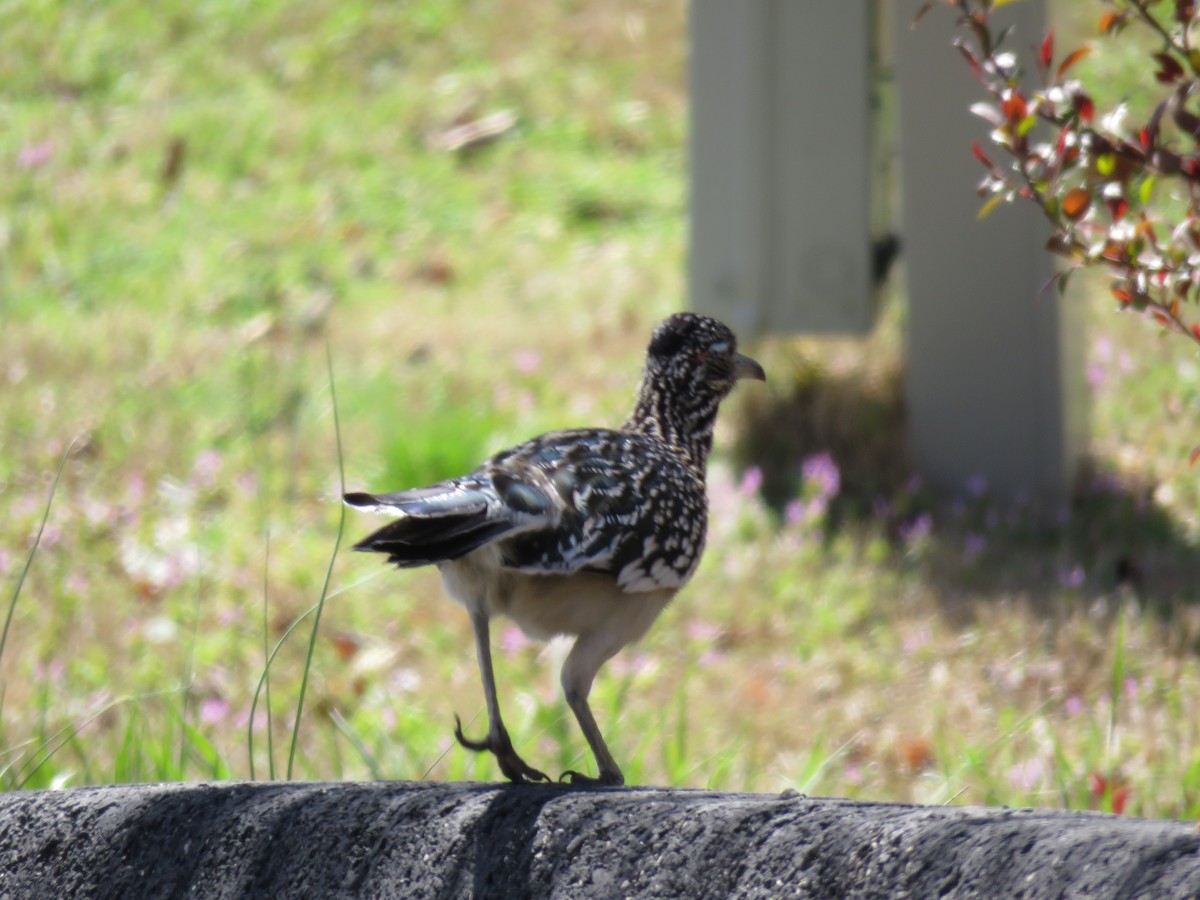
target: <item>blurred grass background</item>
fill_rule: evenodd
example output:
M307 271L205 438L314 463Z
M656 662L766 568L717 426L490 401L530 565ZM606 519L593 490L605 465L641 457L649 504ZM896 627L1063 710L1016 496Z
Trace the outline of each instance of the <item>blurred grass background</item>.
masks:
M291 633L271 670L271 715L249 712L268 648L318 599L338 527L338 462L326 361L333 358L348 486L391 490L461 473L491 451L547 428L621 422L630 404L649 328L684 302L686 118L684 2L467 0L139 3L27 2L0 7L0 195L0 577L15 591L64 450L74 440L33 565L20 591L0 672L0 784L12 788L135 780L263 777L282 767L303 666L306 626ZM1085 291L1093 436L1078 499L1059 510L997 504L979 479L946 502L930 496L908 465L902 441L902 302L894 298L867 343L774 339L753 348L773 377L766 393L742 392L725 414L712 479L711 548L698 576L645 640L605 668L592 702L630 782L815 793L904 801L1066 806L1179 817L1200 815L1200 621L1196 474L1188 467L1200 381L1195 355ZM388 572L374 558L338 557L314 660L295 774L305 778L496 778L493 762L452 747L452 716L483 713L467 618L443 597L435 571ZM565 646L540 647L502 623L495 632L502 701L518 750L545 770L592 765L556 684ZM1109 78L1110 54L1084 63ZM377 523L350 517L349 539Z

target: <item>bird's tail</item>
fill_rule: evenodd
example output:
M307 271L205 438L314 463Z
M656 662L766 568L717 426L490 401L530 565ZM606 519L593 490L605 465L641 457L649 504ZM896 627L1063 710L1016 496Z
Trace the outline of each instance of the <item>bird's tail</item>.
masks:
M386 494L346 493L343 499L347 505L360 509L396 516L396 520L369 535L354 546L354 550L387 553L389 561L404 569L456 559L480 547L513 528L515 524L507 517L494 515L494 499L478 487L453 481L427 487Z

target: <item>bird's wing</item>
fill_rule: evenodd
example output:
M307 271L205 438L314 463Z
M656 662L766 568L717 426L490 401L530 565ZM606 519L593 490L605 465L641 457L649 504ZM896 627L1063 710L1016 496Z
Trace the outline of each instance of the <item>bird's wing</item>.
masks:
M631 432L597 429L548 433L497 455L471 474L431 486L387 494L348 493L344 500L351 506L393 516L397 519L356 544L355 549L388 553L389 561L406 568L452 560L497 541L505 567L533 574L568 574L585 571L611 574L625 592L681 587L691 575L704 547L707 511L703 482L666 446L647 436Z
M703 550L707 515L704 484L666 445L636 433L607 430L580 430L546 435L496 456L476 473L503 487L511 495L526 491L550 504L541 520L503 539L502 550L505 566L531 574L561 574L588 571L612 574L622 589L631 592L680 587L691 576Z

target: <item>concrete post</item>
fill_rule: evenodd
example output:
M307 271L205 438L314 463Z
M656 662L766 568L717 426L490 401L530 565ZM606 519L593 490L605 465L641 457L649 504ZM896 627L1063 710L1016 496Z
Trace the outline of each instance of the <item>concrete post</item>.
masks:
M906 379L912 448L919 468L940 486L955 489L972 476L983 476L1000 495L1027 492L1045 499L1063 498L1071 486L1084 413L1080 384L1081 319L1053 290L1041 291L1054 272L1052 257L1043 249L1050 229L1037 210L1025 202L999 208L983 220L977 218L982 202L973 191L984 173L969 151L971 140L986 141L988 125L967 111L983 94L951 42L956 33L954 18L940 3L914 29L909 26L922 0L902 0L894 4L896 78L900 94L901 178L908 305ZM1039 43L1046 26L1044 0L1026 0L1000 11L1017 30L1011 48L1025 51Z
M746 337L763 332L860 333L869 329L874 319L874 292L871 274L871 86L869 82L872 4L863 0L694 0L691 11L691 248L689 268L692 308L721 317Z
M1049 230L1035 209L1019 203L977 220L982 203L973 191L983 172L969 150L972 139L986 140L987 125L967 111L984 95L953 46L954 13L936 3L915 30L909 26L923 0L693 0L691 11L691 249L689 266L691 307L722 317L746 337L761 332L842 333L868 330L875 318L871 247L879 229L876 145L892 139L875 113L870 50L878 13L889 15L899 112L902 222L900 237L907 276L907 389L911 445L918 469L934 484L952 491L981 475L998 494L1060 500L1071 487L1084 416L1079 315L1043 286L1053 273L1051 257L1043 248ZM998 12L1017 27L1014 50L1038 45L1045 26L1045 0L1026 0Z

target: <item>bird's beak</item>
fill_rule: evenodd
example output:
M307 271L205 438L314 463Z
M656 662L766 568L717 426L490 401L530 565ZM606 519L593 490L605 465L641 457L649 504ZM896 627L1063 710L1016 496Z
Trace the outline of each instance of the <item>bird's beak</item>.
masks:
M751 379L765 382L766 378L765 373L762 367L758 362L751 358L742 354L737 354L735 361L734 372L736 379Z

